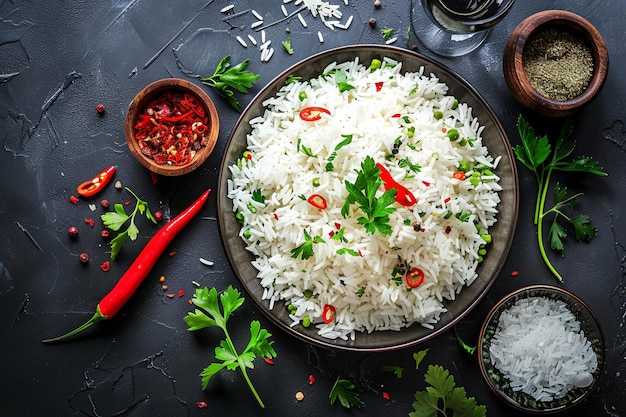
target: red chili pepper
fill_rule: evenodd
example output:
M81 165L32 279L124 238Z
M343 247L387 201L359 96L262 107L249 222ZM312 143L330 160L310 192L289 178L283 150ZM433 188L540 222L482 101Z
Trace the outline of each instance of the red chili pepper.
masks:
M393 118L398 118L402 115L400 113L396 113L391 116Z
M263 359L266 363L270 365L274 365L274 363L273 359L272 359L268 357L263 357Z
M307 200L308 203L321 210L323 210L327 208L327 203L326 199L322 196L318 194L312 194Z
M321 107L308 107L301 110L299 114L300 118L305 121L316 121L322 119L322 113L331 114L329 110L325 108Z
M92 179L84 182L77 187L77 193L81 196L86 197L90 197L95 195L101 191L111 180L116 170L116 166L111 166L104 169L96 176Z
M380 179L384 182L384 186L386 190L393 189L397 190L395 197L396 201L400 204L404 206L409 207L417 203L415 196L405 187L400 184L394 180L389 171L380 163L376 163L376 165L380 171Z
M85 218L84 221L84 223L90 225L88 226L93 227L95 224L94 220L91 218Z
M456 179L461 181L465 180L465 172L461 171L455 171L452 175L452 177Z
M79 198L75 196L71 195L73 196L70 196L69 201L74 204L78 204L79 200Z
M389 396L388 392L384 391L382 393L382 397L386 400L390 400L390 394Z
M406 281L407 285L411 288L415 288L419 286L423 283L425 277L424 273L420 268L414 267L407 273L406 277Z
M309 385L313 385L315 381L315 378L313 374L310 374L309 377Z
M208 408L208 403L204 401L198 401L197 403L196 401L196 406L201 409L204 408Z
M327 304L323 306L322 319L324 323L328 324L335 320L336 314L336 310L334 306L329 304Z
M377 92L381 91L382 88L384 83L382 82L375 82L375 87Z
M519 272L516 270L512 270L514 271L511 271L510 275L513 277L515 277L519 275Z
M181 290L178 291L178 297L180 298L184 296L185 295L185 291L181 289Z
M95 314L85 324L66 334L55 338L44 340L44 343L56 342L64 340L84 330L98 322L112 318L130 298L148 274L156 262L172 240L195 216L202 209L211 191L207 190L194 202L186 209L165 225L153 236L128 269L122 276L112 290L97 305Z

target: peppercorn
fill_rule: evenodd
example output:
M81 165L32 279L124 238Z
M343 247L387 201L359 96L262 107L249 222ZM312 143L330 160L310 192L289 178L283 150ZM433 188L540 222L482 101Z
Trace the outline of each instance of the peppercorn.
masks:
M103 264L102 262L101 269L102 271L107 272L110 270L110 262L106 261Z
M369 26L372 28L374 28L376 25L376 19L372 17L368 21Z
M109 240L110 238L110 234L109 230L105 230L107 229L101 231L101 237L105 240Z
M156 221L161 221L163 218L163 213L161 211L157 211L154 213L154 217Z
M105 106L103 104L99 103L96 107L96 109L97 113L101 115L104 114L105 110Z
M76 238L78 235L78 228L74 226L72 226L68 228L68 234L70 238Z
M110 204L108 200L104 199L101 202L101 206L104 208L108 208Z
M81 263L86 264L89 260L89 255L85 252L84 252L79 255L79 259Z

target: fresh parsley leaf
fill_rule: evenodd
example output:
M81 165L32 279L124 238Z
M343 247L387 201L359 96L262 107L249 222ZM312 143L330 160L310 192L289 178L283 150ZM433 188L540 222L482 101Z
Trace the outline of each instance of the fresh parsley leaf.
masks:
M382 372L391 372L395 374L397 378L402 378L404 369L402 367L391 365L386 365L382 367Z
M558 280L562 282L562 277L553 266L544 249L543 223L549 215L554 216L548 231L548 239L552 249L564 256L564 245L563 241L567 236L567 230L558 220L565 220L573 227L577 240L584 242L589 242L598 234L588 215L568 216L562 210L566 208L574 209L576 199L584 194L578 193L571 196L567 196L567 188L561 188L558 182L554 188L554 204L552 208L546 209L546 198L551 182L551 176L554 171L588 173L600 176L607 176L606 172L589 156L580 156L567 160L572 154L575 148L575 141L572 137L573 127L573 120L568 120L563 124L553 149L546 135L539 137L524 118L520 115L518 119L518 131L522 144L513 148L515 155L520 162L534 173L538 184L534 216L534 222L537 226L537 232L538 244L542 258L548 268Z
M292 55L294 52L292 47L291 38L290 40L289 38L282 42L282 44L286 52L290 55Z
M413 358L415 362L416 366L416 369L418 369L420 364L428 352L429 349L425 349L423 350L422 350L413 354Z
M389 28L384 28L380 30L380 31L382 35L385 39L389 39L392 35L393 33L393 29Z
M351 256L357 257L360 256L359 252L355 250L348 248L340 248L335 252L339 255L342 255L347 254Z
M351 205L356 203L365 216L361 216L357 218L357 222L363 226L371 235L377 231L383 236L391 235L392 229L389 223L390 220L389 215L397 210L393 207L389 207L395 202L396 189L390 189L385 191L380 197L376 197L376 193L382 184L380 177L380 171L372 158L368 156L361 164L361 169L357 171L357 176L356 181L352 183L346 180L345 185L349 195L348 196L342 207L341 213L344 218L349 214Z
M470 354L474 354L477 348L476 346L470 346L465 343L461 338L458 332L456 325L454 327L454 332L457 340L463 349Z
M139 230L135 223L135 218L138 213L146 216L146 218L156 224L157 222L150 210L147 202L140 199L133 191L126 187L126 190L135 198L136 202L133 212L129 215L126 213L123 205L118 203L114 205L114 211L105 213L101 215L104 226L113 231L120 231L124 225L128 223L127 229L120 232L109 242L111 249L111 259L114 260L125 242L129 239L135 241L139 234Z
M260 189L257 189L252 192L252 200L260 203L263 204L265 203L265 198L262 193Z
M218 64L213 74L209 77L199 78L202 83L215 89L218 93L224 97L229 104L237 111L241 110L240 104L235 96L235 90L241 93L246 93L261 76L245 70L250 60L246 59L240 63L234 66L231 65L231 56L225 56Z
M291 250L291 256L296 259L299 257L303 260L308 259L314 255L313 245L319 243L326 243L320 236L311 237L309 233L305 230L303 230L305 240L302 244Z
M466 390L462 387L457 387L454 378L448 371L439 365L430 365L425 376L425 382L430 385L424 390L415 393L415 400L412 405L415 411L408 414L411 417L435 417L439 415L448 416L447 412L452 412L451 416L458 417L486 417L486 407L477 404L475 398L467 396Z
M195 311L188 313L184 319L190 332L211 327L219 327L223 332L225 337L215 349L215 358L218 362L212 363L203 370L200 375L202 379L202 389L206 389L211 378L225 368L233 371L239 369L247 382L250 389L261 407L265 407L263 403L247 374L247 369L254 369L253 361L258 357L272 358L277 356L273 346L273 341L270 341L271 334L260 326L259 322L255 320L250 323L250 339L242 353L238 353L227 329L227 323L232 314L243 304L244 300L238 290L230 285L224 292L218 295L216 288L197 288L192 302L196 307Z
M365 405L354 390L355 387L353 383L349 380L338 377L331 390L329 396L331 405L334 405L338 399L343 407L348 408L354 407L359 408L363 407Z
M335 69L323 74L325 76L334 75L334 80L340 92L344 92L356 88L348 82L351 81L346 72L347 71Z

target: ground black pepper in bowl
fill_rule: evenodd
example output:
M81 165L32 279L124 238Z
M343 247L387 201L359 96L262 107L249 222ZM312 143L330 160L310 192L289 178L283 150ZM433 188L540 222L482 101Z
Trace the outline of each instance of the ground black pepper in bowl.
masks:
M517 101L528 109L549 117L570 117L585 107L596 97L603 87L608 71L609 60L607 47L600 33L591 23L579 15L563 10L546 10L530 16L523 20L512 32L505 46L503 56L503 73L509 89Z
M539 93L552 100L559 101L566 101L571 100L583 93L589 84L593 75L594 61L590 47L586 41L572 32L555 28L547 28L531 37L523 53L523 67L531 86Z

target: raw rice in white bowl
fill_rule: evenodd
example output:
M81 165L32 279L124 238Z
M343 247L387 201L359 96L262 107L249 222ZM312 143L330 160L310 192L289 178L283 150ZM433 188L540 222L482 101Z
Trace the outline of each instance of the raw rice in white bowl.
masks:
M420 72L401 73L401 63L384 58L380 68L372 69L357 60L329 65L319 77L306 81L290 80L271 98L264 102L265 114L250 121L252 131L247 137L247 150L244 156L229 168L228 195L242 224L240 236L256 259L252 262L271 309L280 299L288 306L293 325L317 326L319 335L331 339L355 339L356 333L401 329L415 323L432 329L445 311L444 300L451 300L477 277L476 269L490 241L489 228L495 224L500 191L499 178L494 172L500 158L490 155L481 138L482 127L470 107L447 94L448 88L433 75ZM358 219L366 215L357 203L347 205L347 215L341 214L349 194L345 183L355 183L366 158L384 165L396 181L412 192L418 203L408 207L395 202L389 206L396 210L388 214L389 234L367 231ZM406 284L404 274L417 267L424 273L424 283L412 289ZM300 117L301 110L315 106L328 110L319 120L307 121ZM326 207L321 209L306 201L313 195L321 196ZM332 306L336 313L327 324L322 319L325 306ZM379 199L386 189L380 183L375 196ZM300 249L303 243L309 250L305 257Z

